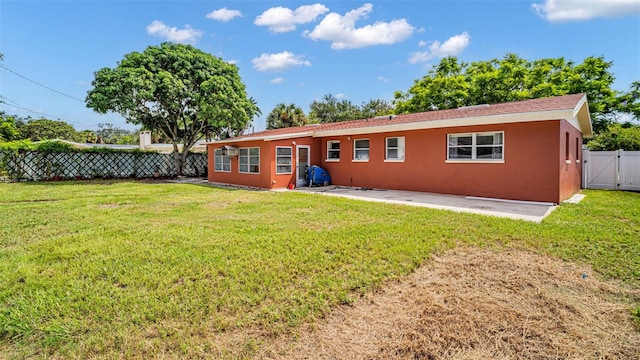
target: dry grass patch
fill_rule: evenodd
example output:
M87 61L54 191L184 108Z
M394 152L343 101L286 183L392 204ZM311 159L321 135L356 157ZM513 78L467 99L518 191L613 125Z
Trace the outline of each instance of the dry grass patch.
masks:
M366 297L353 306L341 306L320 322L302 328L294 342L289 337L267 342L256 358L275 359L474 359L496 358L507 359L557 359L561 358L604 359L638 359L640 355L640 333L634 328L630 314L633 301L640 302L640 291L630 289L624 284L600 281L589 267L582 267L523 250L492 251L469 248L455 250L434 258L430 265L420 268L405 280L394 283Z

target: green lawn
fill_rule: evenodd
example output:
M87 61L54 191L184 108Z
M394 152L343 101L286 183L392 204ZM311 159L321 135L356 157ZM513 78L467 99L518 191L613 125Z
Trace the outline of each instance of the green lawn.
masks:
M455 246L522 247L587 264L607 278L617 279L639 288L640 282L640 193L605 191L585 191L588 197L579 204L564 204L540 224L415 207L381 204L292 192L268 192L220 189L191 185L131 182L65 182L40 184L0 184L0 353L8 357L111 358L189 357L250 355L260 341L239 343L218 341L227 335L242 332L278 335L324 315L333 305L353 302L358 296L388 280L404 276L429 258L430 254Z

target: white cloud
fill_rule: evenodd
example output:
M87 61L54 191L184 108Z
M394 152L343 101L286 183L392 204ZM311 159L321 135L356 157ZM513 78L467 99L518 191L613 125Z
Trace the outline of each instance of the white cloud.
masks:
M426 41L422 41L422 39L418 44L419 47L423 47L427 46L428 43Z
M640 1L636 0L545 0L541 3L534 3L531 8L541 17L551 21L575 21L586 20L598 17L612 17L633 14L640 14Z
M324 40L332 42L331 48L336 49L351 49L384 44L392 44L403 41L412 35L415 28L408 23L406 19L393 20L389 22L378 22L358 28L355 27L355 23L358 19L366 17L373 10L373 5L368 3L361 7L348 12L344 16L336 13L330 13L311 31L305 31L304 35L313 40Z
M294 10L283 7L274 7L267 10L255 19L254 24L260 26L267 26L271 32L279 33L292 31L296 29L296 25L309 23L313 21L319 16L330 10L327 7L321 4L317 3L312 5L307 5L301 6Z
M467 32L457 35L451 37L441 44L439 41L435 41L429 46L429 50L425 51L413 52L407 62L414 64L420 62L425 62L433 58L438 57L440 58L448 56L455 56L461 53L464 49L468 47L470 43L470 37Z
M154 20L151 24L148 25L146 29L148 34L163 37L167 40L172 42L194 44L202 35L202 31L194 29L189 25L187 24L184 29L178 29L175 27L170 27L158 20Z
M390 80L391 79L382 76L378 76L377 79L382 82L389 82Z
M345 94L343 93L339 93L335 95L335 98L338 99L346 99L348 96Z
M230 60L229 60L226 62L233 65L237 65L238 61L234 59Z
M285 79L281 77L277 77L279 78L275 78L270 81L270 83L276 84L280 84L284 82Z
M207 14L206 17L207 18L224 22L227 22L231 20L236 17L241 17L242 15L241 11L235 10L230 10L225 7L220 9L212 11L212 12Z
M260 57L252 59L252 63L255 69L259 71L283 71L290 68L298 66L311 66L311 62L303 59L304 55L296 55L287 51L275 54L267 54L263 53Z

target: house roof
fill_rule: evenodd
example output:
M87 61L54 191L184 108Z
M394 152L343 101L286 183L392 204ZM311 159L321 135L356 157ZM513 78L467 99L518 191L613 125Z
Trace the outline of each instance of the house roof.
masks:
M582 94L569 95L495 104L470 106L453 109L396 115L332 123L314 124L303 126L268 130L217 141L212 143L225 143L258 140L270 141L275 140L309 136L318 137L365 134L398 131L403 131L445 127L539 121L565 119L582 132L585 138L592 137L592 129L586 95Z

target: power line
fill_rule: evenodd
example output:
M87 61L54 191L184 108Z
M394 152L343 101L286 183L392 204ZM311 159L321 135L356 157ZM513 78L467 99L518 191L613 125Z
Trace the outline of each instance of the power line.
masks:
M57 90L33 80L26 77L12 70L1 64L0 63L0 67L14 74L15 75L40 86L54 92L80 102L84 103L84 100L78 98L73 96Z
M1 100L0 104L4 103L5 104L12 107L30 112L41 116L45 116L51 118L56 118L60 120L64 120L63 119L57 116L56 116L42 112L36 111L25 107L21 105L15 101L8 98L6 96L0 95ZM8 103L4 102L3 100L7 100L10 102Z

